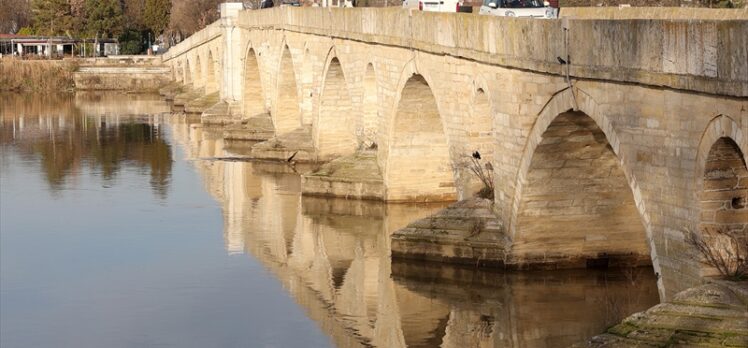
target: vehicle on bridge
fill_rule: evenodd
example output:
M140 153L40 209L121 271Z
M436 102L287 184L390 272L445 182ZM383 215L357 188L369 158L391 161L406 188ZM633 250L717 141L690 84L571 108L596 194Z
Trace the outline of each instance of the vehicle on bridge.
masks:
M538 0L484 0L484 4L480 7L479 14L514 17L545 18L558 18L558 9L551 7L549 3Z
M418 10L430 12L472 12L472 7L463 5L463 1L455 0L403 0L403 8L418 8Z

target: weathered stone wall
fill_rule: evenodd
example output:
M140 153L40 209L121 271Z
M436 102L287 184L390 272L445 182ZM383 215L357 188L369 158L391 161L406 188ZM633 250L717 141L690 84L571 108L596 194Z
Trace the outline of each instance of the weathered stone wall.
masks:
M366 76L373 73L376 84L376 125L366 127L377 146L377 159L389 200L426 200L464 198L475 192L475 180L462 163L478 148L492 164L495 171L495 209L516 249L507 251L536 254L565 243L573 253L602 241L626 240L623 248L589 248L595 252L631 252L640 256L646 244L664 297L699 282L699 265L684 240L684 231L697 229L701 204L700 195L709 148L721 137L733 138L744 157L748 148L748 40L748 21L569 20L569 47L565 47L561 20L538 21L457 14L412 13L399 9L280 9L240 12L237 27L225 28L234 32L235 55L223 58L222 91L225 102L242 102L245 84L224 81L246 81L243 69L247 51L256 54L265 103L277 125L284 108L298 108L300 116L286 131L300 124L318 134L352 126L324 120L335 107L323 102L332 61L340 62L334 89L346 86L352 111L344 117L354 125L371 124L371 114L365 122ZM615 191L599 190L574 208L593 218L567 240L551 240L559 234L549 225L524 230L522 217L528 208L528 199L546 207L567 200L560 197L542 199L546 185L565 180L561 176L543 180L534 177L535 170L552 162L543 148L544 135L557 117L573 109L585 114L597 125L596 138L609 144L606 160L576 177L583 177L606 166L609 176L596 187L605 187L609 178L615 178ZM178 48L183 54L166 59L168 63L183 67L207 56L204 44L191 49ZM610 211L595 215L595 209L608 193L616 199ZM566 57L570 56L571 89L557 57ZM185 74L182 80L200 86L198 74ZM521 241L534 239L533 235L550 237L525 246ZM568 154L574 154L569 137L559 141L569 143ZM611 215L620 222L608 227ZM560 172L572 173L574 169L560 168ZM284 99L295 92L296 99Z
M728 6L728 2L732 2L732 5L740 7L745 6L745 0L724 0L720 1L708 0L559 0L560 7L578 7L582 6L603 7L613 7L621 5L629 5L633 7L687 7L691 8L696 7L719 7Z
M93 66L89 67L80 67L73 75L76 89L83 90L121 90L137 92L157 91L171 81L173 76L169 67L142 66L143 67L103 66Z
M669 7L665 8L657 7L563 7L560 11L560 17L571 17L579 19L594 19L598 20L602 19L619 20L646 19L671 20L744 20L748 18L748 8L740 9L722 9Z

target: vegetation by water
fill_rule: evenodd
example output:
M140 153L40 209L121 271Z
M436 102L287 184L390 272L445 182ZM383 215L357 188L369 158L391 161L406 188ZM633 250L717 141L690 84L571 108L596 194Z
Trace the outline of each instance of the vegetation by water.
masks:
M73 60L22 60L10 57L0 59L0 91L64 91L74 89L73 73L77 68L77 63Z

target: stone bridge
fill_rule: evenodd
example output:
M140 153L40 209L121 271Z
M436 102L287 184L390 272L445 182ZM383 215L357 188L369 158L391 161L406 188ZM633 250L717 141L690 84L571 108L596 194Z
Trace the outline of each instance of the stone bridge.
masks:
M631 19L596 19L577 17L541 21L462 14L423 13L396 8L378 9L282 8L244 12L238 4L223 4L221 19L173 48L162 57L171 68L175 83L162 91L189 112L201 113L203 123L224 124L224 138L259 141L250 151L255 158L328 163L301 178L303 194L403 202L448 201L472 198L484 186L471 172L471 153L480 152L479 165L492 164L494 198L490 208L498 218L502 253L497 257L502 265L522 268L590 265L589 260L616 258L653 263L662 299L700 282L712 272L697 261L684 239L689 231L724 230L742 237L748 233L748 171L745 166L748 135L748 11L736 10L727 21L708 11L678 12L669 18ZM481 259L474 244L455 248L424 248L418 257L431 258L447 255L459 261Z

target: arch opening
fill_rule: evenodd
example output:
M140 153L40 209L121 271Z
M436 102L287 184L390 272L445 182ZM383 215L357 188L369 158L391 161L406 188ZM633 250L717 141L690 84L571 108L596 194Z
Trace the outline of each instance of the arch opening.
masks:
M337 58L333 58L329 64L325 78L320 103L319 115L315 129L316 133L316 143L320 159L327 160L354 153L357 146L356 129L356 121L348 88L340 62Z
M409 78L401 92L391 132L389 151L386 168L386 200L391 201L451 201L457 198L448 144L434 94L422 75L414 75Z
M721 256L730 261L734 262L733 258L724 252L728 250L735 252L735 248L740 248L745 254L748 250L742 250L748 246L748 169L745 162L744 155L735 141L728 137L721 137L714 142L710 149L706 159L703 175L703 184L700 199L700 215L698 230L702 241L715 250ZM708 277L720 275L718 269L703 262L700 270L701 276Z
M544 132L531 160L527 174L522 182L523 192L520 203L513 246L513 255L517 264L535 264L552 263L560 267L631 266L651 264L645 230L637 209L633 194L620 162L604 133L592 118L581 112L564 112L557 116Z
M244 79L244 91L243 95L244 101L243 106L244 116L248 118L253 117L267 113L265 102L264 92L261 79L259 65L254 49L250 48L247 53L245 58Z
M216 78L215 67L215 61L214 63L212 52L208 50L206 69L206 73L205 90L206 94L209 94L218 91L218 86Z
M301 115L294 68L291 54L288 46L284 46L283 52L280 60L277 97L275 111L272 116L276 134L276 136L293 131L301 126Z
M379 116L378 111L378 100L376 76L374 71L373 64L369 63L366 68L363 82L362 115L359 126L357 128L357 132L359 140L359 147L365 149L375 147L377 128L377 124Z

